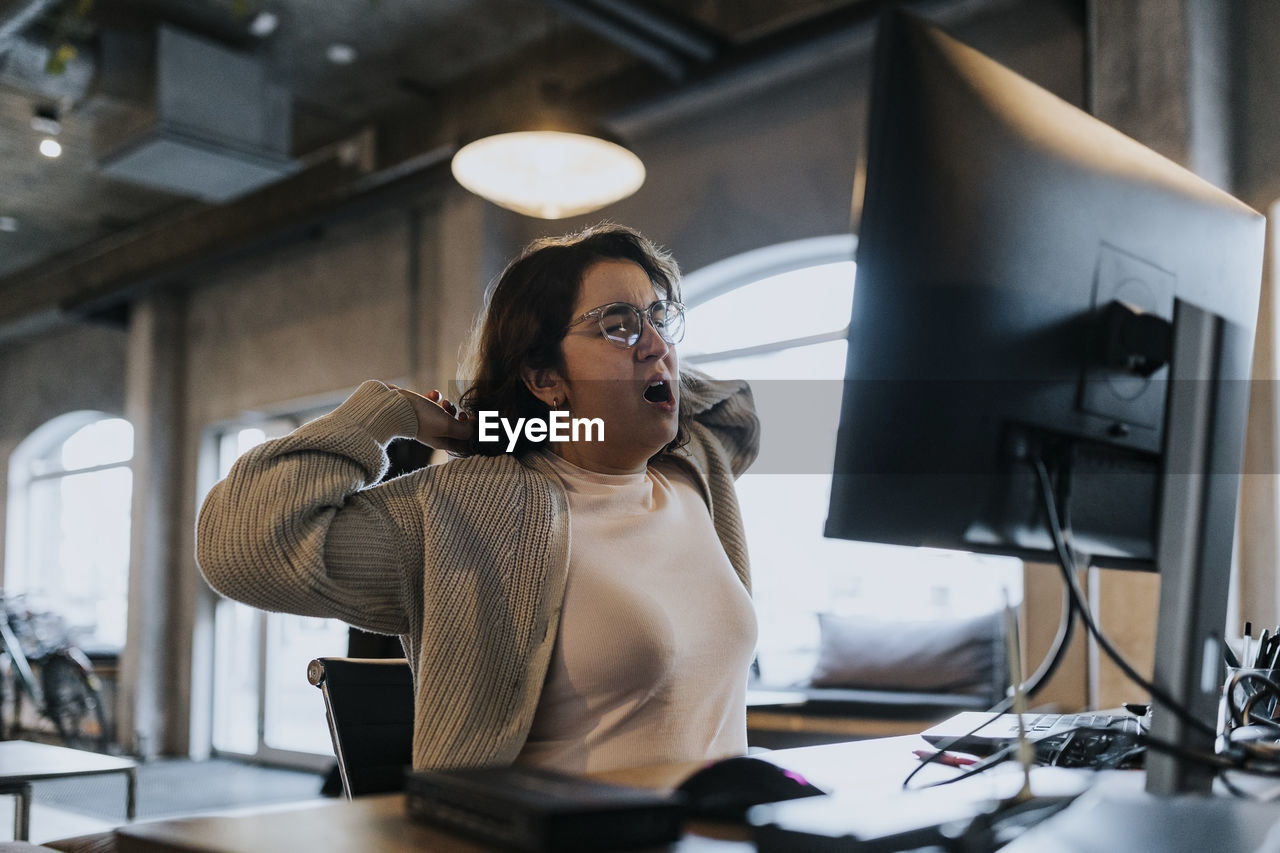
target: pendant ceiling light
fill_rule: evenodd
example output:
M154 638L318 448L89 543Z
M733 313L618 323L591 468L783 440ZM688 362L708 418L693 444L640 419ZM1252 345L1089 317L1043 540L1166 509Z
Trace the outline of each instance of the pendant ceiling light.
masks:
M451 168L456 180L466 189L502 207L536 218L559 219L588 213L632 195L645 181L645 169L641 160L625 147L597 136L556 130L502 133L482 138L463 147L453 156Z

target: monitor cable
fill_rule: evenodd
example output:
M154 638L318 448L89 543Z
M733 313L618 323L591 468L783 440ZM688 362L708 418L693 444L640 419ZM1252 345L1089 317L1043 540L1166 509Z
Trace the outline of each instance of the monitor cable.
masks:
M1077 577L1077 562L1070 544L1070 520L1060 515L1051 477L1043 459L1038 457L1031 460L1036 473L1060 572L1064 581L1062 613L1057 634L1050 650L1034 674L1024 681L1020 691L1032 696L1046 683L1063 659L1072 634L1075 618L1080 618L1103 651L1131 680L1187 723L1210 734L1216 734L1212 727L1195 718L1164 691L1141 676L1124 658L1100 629L1087 605ZM1158 751L1171 752L1187 759L1202 762L1221 771L1230 769L1269 776L1278 769L1259 760L1243 761L1237 756L1223 756L1191 750L1162 742L1143 732L1137 739L1139 745ZM958 736L937 746L936 751L910 772L901 784L904 789L912 790L950 784L982 773L1015 755L1016 744L997 751L952 777L912 787L911 782L924 767L933 763L964 736ZM1010 711L1019 690L1011 685L1004 699L987 711L992 716L973 728L970 735L986 726L1000 714ZM1070 506L1064 499L1062 506Z
M1197 718L1160 687L1139 674L1114 646L1097 625L1085 601L1076 576L1076 560L1067 542L1068 532L1064 532L1053 491L1052 481L1043 459L1038 457L1032 461L1039 481L1042 500L1062 576L1073 605L1088 631L1108 657L1131 681L1149 693L1151 697L1177 716L1184 723L1211 736L1217 736L1214 727Z
M1073 635L1076 618L1076 611L1068 588L1063 587L1060 617L1057 632L1048 651L1035 672L1023 682L1021 689L1028 697L1035 697L1057 670L1066 656L1067 649ZM1011 697L1015 691L1011 684L1006 694Z
M1029 697L1036 696L1058 669L1064 660L1073 635L1076 621L1076 612L1069 585L1063 585L1061 592L1061 608L1056 635L1040 664L1030 677L1024 680L1021 689ZM1065 516L1062 526L1066 533L1065 538L1069 545L1071 524L1070 520L1069 479L1064 477L1059 483L1060 495L1057 505L1062 507ZM1007 690L1007 696L1013 696L1015 692L1012 683Z

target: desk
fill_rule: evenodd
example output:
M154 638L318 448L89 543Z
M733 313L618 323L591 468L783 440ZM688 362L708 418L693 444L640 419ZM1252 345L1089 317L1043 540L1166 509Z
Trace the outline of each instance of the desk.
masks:
M222 816L208 816L134 824L116 830L119 853L316 853L357 850L373 853L417 853L428 850L450 853L481 853L491 848L408 820L403 795L392 794L300 807L277 807ZM917 735L779 750L761 755L802 774L837 797L866 801L896 802L902 808L901 780L919 763L911 751L928 745ZM1001 767L965 783L906 794L910 808L927 808L938 801L960 798L970 802L1016 793L1022 777L1015 767ZM693 823L679 843L661 849L670 853L749 853L755 849L745 828ZM616 771L595 777L606 781L668 791L700 766L699 762ZM1098 777L1093 772L1038 768L1036 781L1046 792L1060 793L1065 786L1080 791ZM954 768L930 765L917 777L922 781L950 778L960 772Z
M1280 804L1251 802L1219 797L1155 798L1143 793L1144 774L1138 771L1091 771L1041 767L1032 771L1033 792L1048 796L1089 791L1069 809L1077 813L1064 824L1068 812L1044 822L1004 849L1030 853L1117 849L1174 851L1255 850L1274 824L1280 823ZM403 794L391 794L302 806L279 806L230 814L133 824L115 830L119 853L321 853L358 850L362 853L484 853L492 848L408 820ZM1021 785L1022 773L1009 764L952 785L902 792L901 781L918 762L911 751L925 744L917 735L774 751L763 755L832 791L832 805L875 818L884 813L939 815L942 806L1012 795ZM666 853L751 853L756 849L744 827L691 823L679 843L656 849ZM597 777L661 790L674 786L695 763L621 771ZM921 783L953 777L961 770L930 764L917 777ZM819 804L821 799L795 801L794 805Z
M16 796L14 839L27 840L29 834L30 816L31 782L64 777L97 775L111 773L125 773L127 778L126 813L128 820L133 820L136 813L137 764L131 759L106 755L63 747L19 740L0 742L0 794Z

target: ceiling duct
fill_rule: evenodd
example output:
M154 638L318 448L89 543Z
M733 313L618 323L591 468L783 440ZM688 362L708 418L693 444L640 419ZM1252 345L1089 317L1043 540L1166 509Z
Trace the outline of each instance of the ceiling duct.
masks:
M261 60L165 25L158 30L149 114L140 127L136 120L120 128L102 130L98 142L100 172L106 176L215 203L226 202L295 172L299 165L290 158L290 95L285 88L271 81Z
M36 97L56 101L61 106L67 106L80 102L85 96L94 77L94 63L87 51L79 50L65 62L61 73L50 73L51 46L29 36L25 33L57 6L57 0L33 0L11 8L0 14L0 83Z
M19 35L4 41L0 46L0 83L35 97L57 102L61 107L79 103L87 96L96 71L92 54L87 51L79 51L68 60L60 73L49 73L48 69L51 53L50 47L26 36Z
M32 0L0 13L0 53L7 47L11 40L37 21L57 4L58 0Z

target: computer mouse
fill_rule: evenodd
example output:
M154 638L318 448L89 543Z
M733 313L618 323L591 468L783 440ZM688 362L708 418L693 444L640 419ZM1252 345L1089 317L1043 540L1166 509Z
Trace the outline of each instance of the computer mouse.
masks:
M810 783L801 775L760 758L749 756L736 756L712 762L685 779L676 789L683 796L687 810L692 816L722 820L742 820L748 808L760 804L827 794L824 790Z

